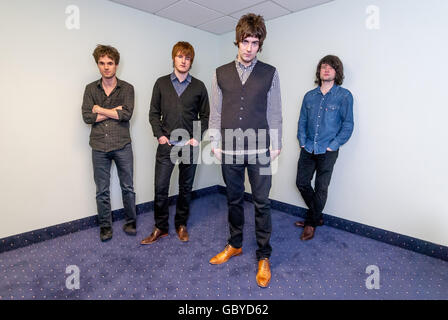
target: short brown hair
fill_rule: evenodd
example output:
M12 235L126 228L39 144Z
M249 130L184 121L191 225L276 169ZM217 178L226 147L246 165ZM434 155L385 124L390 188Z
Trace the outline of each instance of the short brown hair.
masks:
M101 57L106 56L113 60L114 60L115 64L118 65L120 60L120 55L117 49L111 46L105 45L97 45L93 53L94 58L97 64L98 64L98 62Z
M243 15L240 19L235 29L236 33L236 36L234 44L237 46L247 37L254 37L259 39L259 52L261 52L263 43L266 37L267 33L265 24L264 19L261 15L257 15L252 13L248 13L250 14Z
M332 55L327 55L321 59L317 67L316 72L316 78L315 83L321 86L322 82L320 78L320 72L322 64L327 64L331 66L336 71L335 82L338 85L342 85L344 78L343 62L336 56Z
M195 53L193 46L189 43L184 41L178 41L173 47L172 52L172 56L173 62L174 64L174 59L179 52L184 55L191 58L191 65L193 64Z

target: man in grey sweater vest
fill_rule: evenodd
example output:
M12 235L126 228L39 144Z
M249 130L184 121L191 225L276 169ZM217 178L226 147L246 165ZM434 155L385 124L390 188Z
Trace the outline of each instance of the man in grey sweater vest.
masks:
M278 73L274 67L257 60L257 54L261 49L267 33L263 17L253 14L247 14L240 19L236 28L236 43L239 52L236 60L217 68L212 85L212 97L209 128L213 154L222 162L222 174L227 187L228 217L229 221L230 237L224 250L210 260L210 264L221 264L228 261L231 257L242 254L244 215L244 193L245 169L247 168L255 209L255 225L258 248L256 255L258 261L257 284L261 287L267 287L271 278L269 259L271 254L270 238L272 228L269 195L272 177L270 163L279 155L281 148L282 121L280 88Z

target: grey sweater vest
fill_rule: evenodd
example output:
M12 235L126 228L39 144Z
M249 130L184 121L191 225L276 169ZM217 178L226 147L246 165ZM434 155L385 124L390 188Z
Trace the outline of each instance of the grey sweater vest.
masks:
M222 146L224 150L245 150L264 149L269 148L270 141L268 132L269 128L267 120L267 95L271 87L274 74L275 74L275 68L258 60L244 86L241 82L234 61L216 69L217 82L222 92L222 110L221 117L222 139ZM239 137L235 136L231 139L233 143L227 139L225 129L233 129L237 135L244 132L249 135L250 131L255 132L255 140L247 137ZM266 133L265 138L260 139L258 134L264 132L259 129L264 129ZM244 143L240 140L244 138Z

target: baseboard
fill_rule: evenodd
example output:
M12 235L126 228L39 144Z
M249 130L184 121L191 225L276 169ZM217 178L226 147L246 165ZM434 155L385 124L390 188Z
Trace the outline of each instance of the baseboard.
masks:
M97 215L87 217L73 221L49 227L28 232L0 239L0 253L20 248L37 243L84 230L95 227L98 227ZM192 199L198 198L210 194L218 192L218 185L213 186L193 191L192 195ZM152 201L136 205L136 211L137 215L154 210L154 202ZM118 221L124 219L124 209L119 209L112 211L112 221ZM178 195L169 197L170 205L176 203Z
M448 247L381 229L362 224L326 214L324 214L325 225L396 246L422 254L443 260L448 261ZM54 226L0 239L0 253L16 249L72 233L98 226L97 221L97 215ZM304 218L307 210L304 208L275 200L271 200L271 207L276 210L299 217ZM192 198L197 198L215 193L226 194L226 188L219 185L209 187L193 191ZM137 215L153 210L154 206L153 201L137 205ZM114 222L124 218L123 213L123 208L112 212ZM245 200L252 202L252 197L250 193L245 193ZM177 195L170 197L170 205L176 203Z
M448 247L415 238L359 223L333 216L324 213L324 216L325 225L352 233L392 245L443 260L448 261ZM271 208L299 217L304 218L306 213L307 209L297 206L275 200L271 200ZM218 191L224 195L226 192L226 188L222 186L218 186ZM252 202L252 197L250 193L245 193L245 200Z

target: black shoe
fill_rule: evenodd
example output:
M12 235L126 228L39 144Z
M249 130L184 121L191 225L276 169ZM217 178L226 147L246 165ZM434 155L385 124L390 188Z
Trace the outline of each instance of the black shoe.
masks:
M305 221L297 221L293 224L297 227L301 227L304 228L305 226ZM324 220L322 219L320 219L317 224L317 226L323 226L324 224Z
M135 236L137 234L136 227L136 222L129 222L131 223L126 223L123 227L124 232L129 235Z
M113 232L112 227L101 227L100 230L100 237L101 241L105 242L106 241L110 240L112 238Z

